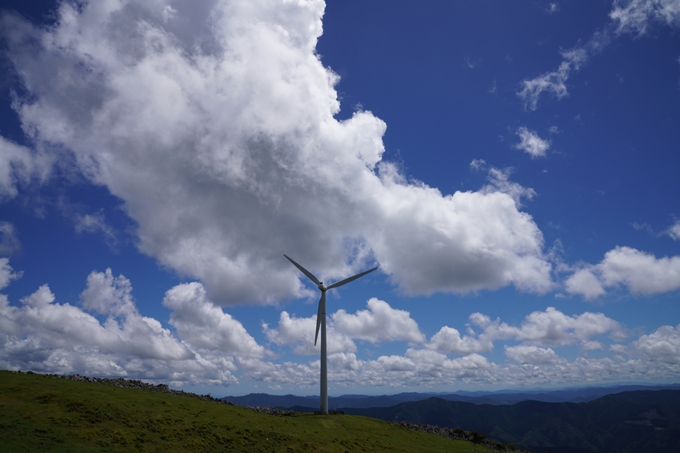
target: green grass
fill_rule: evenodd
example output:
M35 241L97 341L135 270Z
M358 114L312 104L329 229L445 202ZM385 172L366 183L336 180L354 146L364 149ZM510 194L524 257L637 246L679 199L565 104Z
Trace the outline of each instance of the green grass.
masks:
M244 408L200 400L189 396L115 387L111 385L74 381L41 375L0 371L0 451L7 452L120 452L126 451L153 452L213 452L228 451L261 452L453 452L467 453L493 451L469 442L450 440L434 435L403 429L390 423L360 416L298 414L288 417L278 417L254 412Z

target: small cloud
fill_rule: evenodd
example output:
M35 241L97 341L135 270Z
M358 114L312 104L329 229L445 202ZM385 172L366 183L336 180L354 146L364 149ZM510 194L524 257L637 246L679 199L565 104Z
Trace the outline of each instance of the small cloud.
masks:
M353 314L348 313L342 308L332 315L332 322L335 329L350 337L376 344L381 342L404 341L412 343L421 343L425 341L425 336L419 329L416 321L411 318L409 312L393 308L386 302L372 297L367 303L367 310L360 310Z
M426 348L445 354L467 354L479 352L489 352L493 350L493 344L491 340L487 338L475 338L472 336L465 336L461 337L460 333L457 329L446 326L444 326L432 337Z
M680 240L680 220L679 220L675 222L675 224L670 227L665 231L669 236L675 240Z
M521 205L521 198L532 199L537 193L531 188L526 188L517 183L511 182L509 178L513 168L500 169L491 167L488 172L488 176L489 184L483 187L482 191L487 193L500 192L509 195L515 202L518 206Z
M640 224L640 223L635 222L633 223L632 224L633 228L638 231L645 231L651 235L655 235L655 234L654 230L650 224L644 223Z
M524 80L522 83L523 89L516 94L523 99L526 108L532 110L536 110L538 106L538 101L542 93L552 93L558 100L568 95L568 91L566 83L572 72L578 71L588 60L593 55L600 52L610 42L611 38L609 34L605 31L601 32L596 32L590 40L582 46L578 46L569 50L561 52L563 59L557 70L545 73L531 80Z
M177 13L177 10L171 6L170 5L166 5L162 12L162 17L164 22L166 23L176 17Z
M476 68L479 64L480 60L471 61L469 57L466 57L465 60L465 66L470 69L472 69Z
M491 84L491 85L488 90L489 93L495 93L497 89L497 81L494 79Z
M16 229L15 231L14 225L8 222L0 222L0 255L8 256L19 250L21 248L21 244L16 234Z
M471 169L475 170L476 171L484 170L485 169L487 164L486 164L485 160L481 159L474 159L470 164Z
M101 234L106 244L113 249L116 245L117 239L115 231L106 221L105 215L102 210L92 213L87 213L84 207L70 203L68 200L61 198L58 203L63 214L68 220L72 222L76 233L80 234L84 233L95 234Z
M521 142L513 147L520 149L531 155L532 158L539 157L546 157L546 152L550 146L550 141L542 139L534 132L529 130L525 127L521 127L515 132L519 135Z
M542 348L534 346L521 345L517 346L509 347L507 345L504 347L505 351L505 355L521 364L538 365L552 365L562 363L566 363L566 359L560 357L550 348Z
M560 11L560 8L558 4L556 3L549 3L546 7L546 12L550 13L548 14L552 14L556 13Z
M13 280L21 278L23 272L14 272L13 269L9 264L9 258L0 258L0 289L4 288Z
M603 350L604 346L601 342L597 341L586 341L581 344L581 349L585 351L599 350Z
M565 281L565 288L569 294L579 294L587 300L595 299L605 294L606 292L601 282L590 269L585 268L577 271Z
M556 125L552 125L548 130L550 134L558 134L560 132L557 126Z

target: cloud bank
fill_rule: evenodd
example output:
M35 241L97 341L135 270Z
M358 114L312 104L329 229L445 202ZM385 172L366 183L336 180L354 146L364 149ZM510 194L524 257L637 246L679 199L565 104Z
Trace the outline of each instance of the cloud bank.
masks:
M93 184L102 185L122 201L126 213L136 222L139 249L180 274L201 280L210 299L222 305L248 302L267 303L306 294L298 273L281 258L285 252L311 269L320 270L322 279L340 279L374 260L405 294L428 294L439 291L459 293L512 285L524 291L544 293L552 287L550 262L543 256L543 236L531 217L521 210L513 197L499 189L445 194L422 183L410 183L397 167L383 160L385 123L364 110L341 122L334 117L340 107L334 87L339 77L323 65L314 49L322 30L323 0L283 2L270 0L192 1L127 1L60 4L55 24L43 30L10 13L2 16L2 28L13 66L26 91L15 102L15 110L36 149L60 150ZM0 190L15 197L17 181L38 167L30 151L3 140L0 145L10 151L0 164ZM83 218L81 229L100 228L96 218Z
M600 313L587 312L568 315L554 308L532 312L516 326L480 313L471 314L466 335L447 325L427 340L409 312L391 307L387 302L370 298L365 309L350 315L341 309L329 316L329 380L335 388L368 386L401 388L449 385L454 381L488 385L518 386L568 384L590 382L620 382L623 375L628 379L664 380L675 377L680 370L680 326L663 326L625 344L627 330L616 321ZM141 315L137 310L129 280L108 270L89 274L78 304L59 303L46 284L20 300L20 306L10 304L7 296L0 294L0 366L4 369L29 369L40 372L116 376L182 385L231 385L245 379L264 383L272 388L287 386L291 389L315 388L318 384L319 361L275 363L277 352L257 343L240 322L207 299L205 288L198 282L180 284L167 291L163 302L171 311L169 323L174 331L163 326L158 320ZM318 355L318 350L313 347L314 317L298 318L283 311L276 327L263 326L264 333L274 348L290 348L298 355ZM403 354L381 355L374 359L362 359L357 356L356 341L363 341L368 348L383 342L403 343L406 347ZM0 263L0 290L18 276L4 258ZM500 342L508 362L494 362L485 357ZM571 361L560 355L562 349L576 346L585 354ZM586 352L600 349L606 357L590 358ZM375 332L375 323L387 323L385 332Z

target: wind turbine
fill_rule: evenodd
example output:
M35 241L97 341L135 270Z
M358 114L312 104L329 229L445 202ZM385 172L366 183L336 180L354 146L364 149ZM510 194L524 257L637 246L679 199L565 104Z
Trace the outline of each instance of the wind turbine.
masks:
M326 291L335 288L342 286L363 276L377 269L376 267L330 285L326 286L307 270L285 254L283 255L315 284L321 292L321 296L318 307L318 311L316 323L316 332L314 345L316 345L320 327L321 329L321 349L320 356L321 366L320 389L320 414L328 414L327 372L327 357L326 334Z

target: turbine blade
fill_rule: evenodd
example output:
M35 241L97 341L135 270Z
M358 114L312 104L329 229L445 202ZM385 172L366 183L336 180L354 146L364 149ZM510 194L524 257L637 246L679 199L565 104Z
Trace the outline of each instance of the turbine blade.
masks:
M356 275L335 283L327 287L327 289L330 289L339 287L357 279L371 272L375 271L378 267L375 267L375 268L368 270Z
M325 290L322 294L319 302L317 315L316 326L315 340L314 345L316 346L317 341L319 332L322 315L321 311L322 302L325 302ZM324 314L323 314L324 317L326 315Z
M316 277L292 259L286 255L284 253L284 257L285 257L313 282L318 285L322 284L321 283Z

